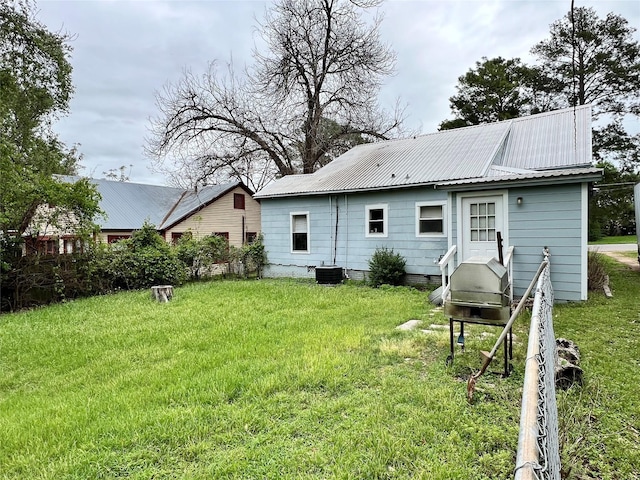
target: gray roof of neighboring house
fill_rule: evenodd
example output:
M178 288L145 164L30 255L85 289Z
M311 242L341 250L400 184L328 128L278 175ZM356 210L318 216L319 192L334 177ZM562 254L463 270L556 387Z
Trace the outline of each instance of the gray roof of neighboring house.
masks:
M106 218L100 218L97 222L103 230L132 230L141 228L146 220L160 230L168 228L193 214L234 188L240 186L252 194L242 183L238 181L225 184L201 187L197 190L187 190L180 188L98 179L90 179L91 183L95 184L101 196L100 207L106 214ZM66 181L75 181L80 177L61 177Z
M591 165L591 110L588 105L499 122L450 130L409 138L358 145L313 174L286 176L270 184L256 194L255 198L385 189L433 184L468 179L480 179L491 176L517 176L535 171L587 167Z

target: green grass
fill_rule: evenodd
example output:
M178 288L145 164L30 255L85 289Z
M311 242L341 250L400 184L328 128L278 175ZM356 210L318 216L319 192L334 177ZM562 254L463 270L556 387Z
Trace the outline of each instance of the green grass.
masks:
M448 329L432 329L432 333L397 331L395 327L409 319L423 319L423 328L447 323L440 310L431 308L424 292L406 288L324 287L302 282L265 280L212 282L178 287L170 304L153 303L145 291L98 297L0 317L0 479L172 478L489 479L512 478L518 435L519 409L526 344L526 317L516 325L514 372L507 380L488 373L479 380L473 405L466 401L466 376L479 367L478 350L490 350L500 331L492 327L467 326L467 350L456 356L453 367L443 365L448 352ZM597 478L639 478L637 382L633 381L638 362L638 310L636 301L640 280L614 269L611 283L616 297L609 301L598 295L587 304L557 308L556 334L576 340L584 354L585 386L560 394L565 452L573 473L590 472Z
M603 237L598 240L589 242L590 245L617 244L637 244L637 235L626 235L624 236L613 236Z
M558 399L561 423L560 431L563 442L562 462L564 470L571 472L568 478L629 479L640 479L640 388L637 374L640 370L640 274L604 255L600 255L609 272L613 298L606 298L604 294L591 292L589 303L555 306L555 336L568 338L576 342L580 349L585 378L582 388L573 387L566 392L558 392Z

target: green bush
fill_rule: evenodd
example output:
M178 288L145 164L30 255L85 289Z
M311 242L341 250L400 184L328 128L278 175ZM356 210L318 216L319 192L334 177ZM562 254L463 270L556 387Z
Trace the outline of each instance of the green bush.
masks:
M196 280L211 275L213 264L225 263L229 261L229 246L227 240L220 236L213 235L205 237L201 239L194 239L191 233L187 232L179 240L175 248L177 256L186 266L191 280Z
M588 251L588 289L593 291L597 290L601 290L608 281L606 265L601 254L593 251Z
M267 257L263 241L263 237L260 233L252 243L246 244L239 248L232 249L231 260L235 265L235 270L243 276L246 277L251 272L255 272L258 278L262 275L263 269L267 262Z
M97 264L95 273L102 283L101 287L110 290L124 289L128 290L147 288L153 285L166 284L179 285L183 283L186 277L186 268L184 263L180 261L176 252L170 245L166 243L151 224L146 223L141 229L134 232L131 237L99 249L96 260Z
M393 249L381 248L377 248L369 262L369 282L372 286L377 287L384 284L393 285L401 285L406 273L406 261L404 257L398 253L394 253Z

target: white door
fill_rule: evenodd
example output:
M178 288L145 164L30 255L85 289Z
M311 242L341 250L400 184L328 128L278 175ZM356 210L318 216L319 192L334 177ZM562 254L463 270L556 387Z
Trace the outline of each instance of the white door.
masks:
M493 195L491 196L465 197L461 201L462 209L461 213L462 217L461 229L458 233L459 242L462 246L462 260L475 256L486 256L498 258L497 237L497 232L500 232L503 239L506 237L504 229L505 221L503 195Z

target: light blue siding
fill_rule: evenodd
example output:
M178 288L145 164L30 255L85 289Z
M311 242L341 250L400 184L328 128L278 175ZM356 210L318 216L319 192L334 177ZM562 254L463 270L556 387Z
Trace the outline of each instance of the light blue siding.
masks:
M440 271L436 261L449 249L449 234L453 245L460 244L457 229L457 193L427 188L416 188L403 190L350 194L271 198L261 199L262 230L269 263L264 275L277 276L315 277L315 266L336 265L351 273L353 278L361 278L368 269L369 260L377 248L386 247L402 255L407 261L407 271L414 280L421 277L425 281L439 281ZM508 220L504 248L514 245L513 268L513 290L516 297L524 293L543 258L542 251L546 245L551 251L551 275L556 299L563 301L578 301L584 299L586 276L586 226L583 185L576 183L566 185L512 188L507 195ZM442 202L446 209L444 235L433 237L416 236L416 202ZM309 212L309 253L291 253L290 215L297 212ZM367 224L366 206L376 204L387 205L388 228L387 237L367 237L365 229ZM517 197L523 197L522 205L517 204Z
M447 196L446 192L422 188L393 192L380 192L344 195L273 198L262 199L262 229L269 265L266 274L276 276L295 271L302 275L316 266L334 264L349 270L364 272L368 270L368 262L377 248L387 247L404 256L407 261L407 273L420 276L440 276L440 271L436 264L440 256L446 252L448 245L446 234L434 237L421 237L416 235L416 202L440 201L446 204ZM293 212L310 212L310 250L309 254L291 253L289 215ZM388 228L387 237L366 237L366 205L383 204L387 205Z
M556 299L566 301L578 301L582 299L583 271L584 250L582 225L583 225L582 184L562 185L531 188L512 189L509 193L509 244L515 247L513 260L514 264L514 293L522 295L529 284L543 258L542 251L545 246L549 247L551 255L551 277ZM524 201L518 206L516 200L520 196Z

